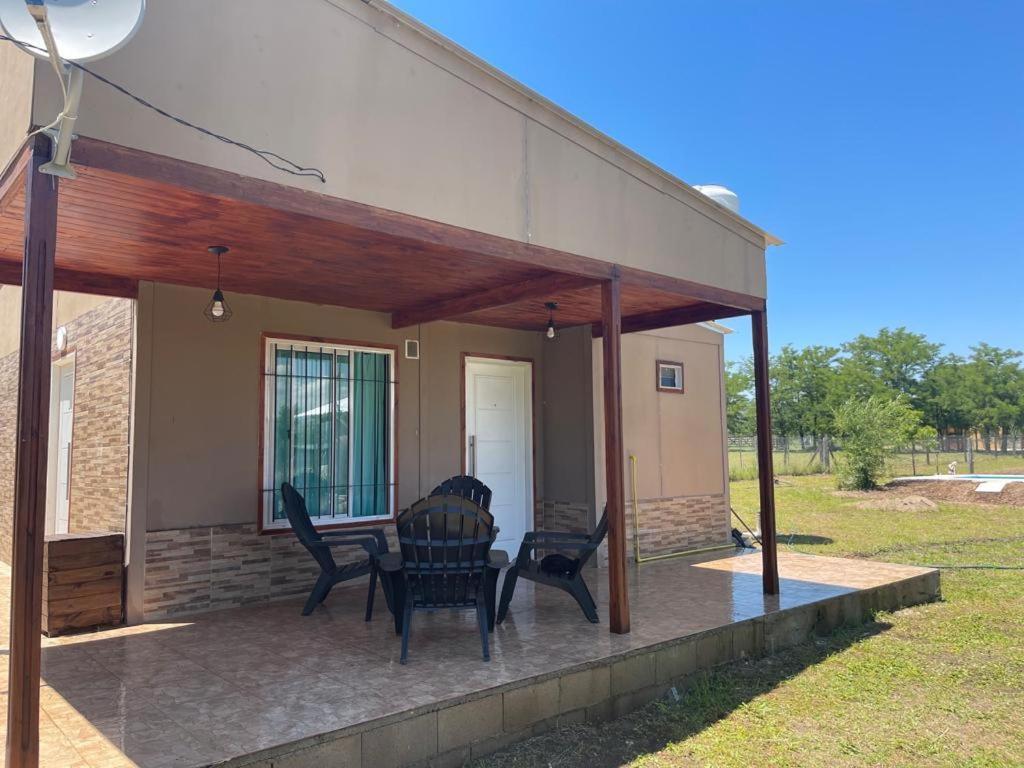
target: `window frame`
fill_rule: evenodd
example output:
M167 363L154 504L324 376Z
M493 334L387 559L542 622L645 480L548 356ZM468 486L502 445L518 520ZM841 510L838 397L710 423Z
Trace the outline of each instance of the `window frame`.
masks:
M265 489L268 475L272 472L272 460L268 446L272 446L273 423L274 412L270 402L272 391L267 385L269 357L273 344L284 345L294 344L315 345L352 352L369 352L388 355L390 362L389 366L392 385L388 391L390 432L388 463L390 481L386 515L349 518L342 522L317 523L318 518L311 518L316 529L322 531L336 529L366 527L395 521L397 512L398 486L398 438L399 434L398 413L398 369L399 349L397 345L342 339L335 339L275 332L262 332L260 338L259 367L259 437L258 459L259 465L257 494L258 498L257 529L259 534L275 535L292 532L288 519L273 521L272 511L267 509Z
M656 388L658 392L662 392L680 394L685 394L684 365L681 361L660 360L656 360ZM666 387L662 385L662 378L661 376L663 367L669 367L678 369L679 375L679 387Z

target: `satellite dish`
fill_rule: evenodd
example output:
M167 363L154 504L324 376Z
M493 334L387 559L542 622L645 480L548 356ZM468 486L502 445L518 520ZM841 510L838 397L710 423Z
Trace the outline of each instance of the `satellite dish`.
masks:
M122 47L136 32L141 24L145 8L145 0L42 0L57 49L62 58L77 62L87 62L107 56ZM25 49L41 58L48 58L45 42L25 0L0 0L0 25L5 33L16 40L36 47Z

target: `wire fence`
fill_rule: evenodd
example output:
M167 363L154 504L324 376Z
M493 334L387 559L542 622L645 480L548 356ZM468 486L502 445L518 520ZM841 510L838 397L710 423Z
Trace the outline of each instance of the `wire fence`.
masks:
M955 462L957 472L986 474L1009 473L1024 473L1024 437L1008 435L1004 441L1001 435L985 441L983 436L945 435L934 442L908 444L891 459L888 471L892 477L947 474ZM808 475L834 472L843 455L841 442L828 438L814 440L808 437L773 435L773 468L776 475ZM728 440L729 472L731 480L753 479L759 476L755 435L729 435Z

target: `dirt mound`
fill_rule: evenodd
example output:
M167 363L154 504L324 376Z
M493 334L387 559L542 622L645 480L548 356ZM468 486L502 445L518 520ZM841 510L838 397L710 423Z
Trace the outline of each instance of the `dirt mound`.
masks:
M859 509L877 509L894 512L924 512L938 509L938 504L934 501L921 495L908 495L904 496L887 494L883 494L878 498L858 502L855 506Z
M880 489L873 491L833 491L834 495L839 497L860 500L854 506L858 509L880 510L896 512L919 512L937 509L938 503L922 495L893 493L888 489Z
M957 502L961 503L1003 505L1024 508L1024 483L1018 482L1009 483L998 493L980 493L976 491L979 481L959 480L955 481L927 480L918 481L902 481L890 483L884 490L888 493L906 498L916 498L923 497L934 501Z

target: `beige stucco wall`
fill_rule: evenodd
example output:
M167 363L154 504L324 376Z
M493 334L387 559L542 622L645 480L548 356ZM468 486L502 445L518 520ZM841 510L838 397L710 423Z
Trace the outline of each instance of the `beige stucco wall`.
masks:
M0 285L0 357L15 351L19 348L20 336L21 286ZM64 325L106 302L110 300L108 297L60 291L56 291L54 295L53 328Z
M685 326L622 336L622 361L623 423L627 498L662 499L690 496L728 495L723 378L723 336L700 326ZM593 350L596 478L596 494L601 504L604 500L603 395L601 340L596 339ZM684 364L684 394L656 391L656 360L678 361ZM637 456L637 488L632 488L629 455Z
M757 295L764 295L764 235L688 187L443 39L420 31L400 14L357 0L335 0L342 10L324 2L151 0L141 32L122 50L90 66L155 103L206 127L326 171L327 184L282 174L245 152L204 137L142 108L87 77L76 131L88 136L481 231ZM52 75L39 63L36 68L35 122L48 122L59 108L59 91Z
M209 295L201 290L158 284L140 294L140 311L153 319L149 339L149 392L136 400L147 406L147 436L136 440L134 462L147 466L145 510L133 510L133 516L144 516L149 531L257 521L258 510L259 372L261 368L261 332L282 333L352 341L402 345L405 338L417 338L417 329L391 330L388 315L243 295L227 297L235 313L230 322L214 326L201 315ZM541 334L445 323L422 327L421 361L404 359L401 348L397 356L398 384L397 398L399 506L410 504L442 480L461 470L461 353L488 353L532 358L536 363L536 398L543 397ZM535 423L538 489L543 489L543 424L538 411Z
M0 171L4 168L20 146L26 134L31 120L33 75L32 58L10 43L0 42Z
M594 501L593 410L591 332L589 326L562 330L556 339L544 344L544 397L542 403L545 425L545 498L550 502L586 506L592 514Z

